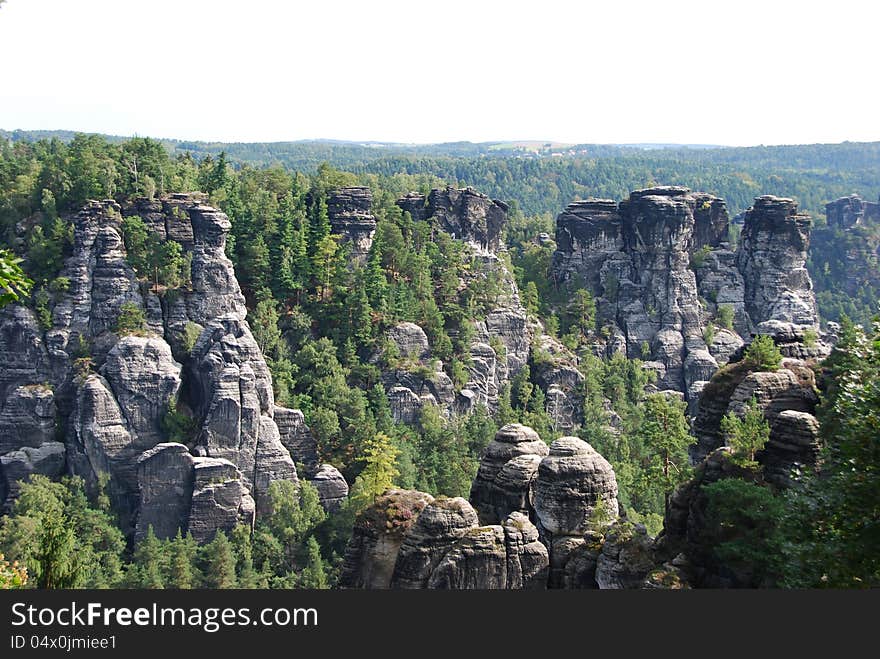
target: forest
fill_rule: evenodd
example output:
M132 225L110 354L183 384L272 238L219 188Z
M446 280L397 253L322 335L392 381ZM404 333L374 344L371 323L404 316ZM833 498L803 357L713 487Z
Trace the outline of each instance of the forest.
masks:
M534 428L547 443L559 436L532 371L541 366L541 351L500 394L498 408L448 420L426 405L414 426L394 422L379 371L403 361L384 340L385 329L406 320L422 327L443 370L459 389L466 383L473 324L502 303L507 289L499 277L469 277L477 263L459 241L404 212L394 202L403 194L445 185L469 185L512 204L504 257L515 276L527 311L567 347L582 355L584 423L578 433L613 463L628 518L659 534L669 495L690 476L686 453L691 442L684 405L644 390L651 378L636 359L596 357L583 352L595 328L595 307L588 292L558 290L547 275L553 248L534 240L541 232L553 236L553 215L573 200L590 196L621 199L631 190L656 183L681 184L725 197L732 215L745 209L758 193L793 196L820 221L825 202L855 191L872 200L880 195L880 145L641 150L621 147L575 147L581 156L525 157L474 144L417 150L341 144L240 145L168 144L144 138L113 140L90 134L43 138L11 134L0 140L0 224L2 304L21 300L51 327L50 305L69 283L58 273L73 244L70 215L91 199L130 199L198 189L229 216L232 227L226 247L247 301L249 325L271 371L276 402L302 411L316 439L321 459L338 467L353 489L342 509L326 516L310 486L272 488L272 514L260 519L253 533L243 526L200 547L186 536L160 541L151 532L135 546L127 544L104 493L87 493L80 479L31 479L0 527L0 585L51 587L158 587L332 588L355 517L391 485L450 497L467 496L483 450L501 426L515 421ZM824 476L783 494L771 491L754 472L754 454L768 431L758 419L729 419L728 429L748 477L726 481L711 494L719 532L718 552L754 564L756 584L795 586L875 586L880 582L877 420L880 327L853 325L842 306L840 341L824 367L821 421L828 442ZM366 263L354 267L331 231L326 202L332 189L360 184L371 188L377 229ZM186 254L154 240L141 220L130 216L121 224L129 261L142 281L160 291L187 286ZM187 437L187 418L169 410L168 433ZM775 369L780 359L757 348L750 357L759 368ZM120 321L119 332L144 331L137 309ZM619 434L610 435L604 422L608 400L621 423ZM726 543L720 530L733 523L751 531Z

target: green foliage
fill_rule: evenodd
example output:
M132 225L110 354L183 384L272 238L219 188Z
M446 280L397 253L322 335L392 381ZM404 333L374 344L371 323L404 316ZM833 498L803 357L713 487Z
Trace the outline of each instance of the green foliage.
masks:
M69 477L55 484L43 475L33 475L28 482L21 483L21 492L10 514L0 519L0 552L27 567L28 574L34 578L27 584L42 588L102 588L119 586L122 580L122 554L125 547L124 539L115 522L106 512L95 507L86 496L82 479Z
M130 302L126 302L121 305L116 322L115 331L120 335L137 335L141 336L147 333L146 318L143 309L137 304Z
M772 338L767 335L757 335L746 349L744 355L744 360L751 365L754 369L762 371L774 371L778 370L782 359L782 355Z
M825 365L829 372L827 385L819 413L825 444L821 457L821 472L802 475L803 485L791 492L784 526L787 543L785 584L794 587L875 588L880 586L880 443L880 419L877 412L880 408L880 325L875 324L869 335L844 316L840 340Z
M20 565L18 561L14 561L10 562L6 560L4 555L0 552L0 590L7 590L24 588L28 580L27 567Z
M711 546L715 557L736 574L741 583L754 587L775 585L782 568L784 539L779 527L784 515L784 501L765 487L736 478L727 478L704 486L703 490L707 496L706 525L702 540Z
M721 327L728 330L733 330L734 312L732 306L723 304L718 306L716 313L715 322Z
M818 335L816 331L810 328L804 331L803 340L804 344L807 348L811 348L815 346L818 339Z
M709 347L713 344L715 337L715 329L713 323L708 323L704 331L703 336L705 342Z
M186 355L190 354L196 342L201 334L202 328L197 324L191 321L187 321L184 327L182 347Z
M0 248L0 308L12 302L16 302L28 294L33 283L25 274L21 267L22 259L16 257L7 250Z
M152 282L154 288L158 293L163 289L176 289L189 284L190 278L190 254L184 254L182 246L174 240L162 240L157 234L150 230L139 216L133 215L122 219L122 226L128 261L139 278Z
M726 442L733 450L735 459L744 466L756 466L755 457L757 452L763 449L770 436L770 427L757 403L754 398L746 405L744 413L741 417L730 411L721 419L721 430Z
M364 448L364 468L355 481L350 494L352 504L356 510L361 510L374 502L376 498L392 487L395 479L399 474L395 464L400 451L393 443L391 437L383 433L378 433L372 440L367 442Z
M236 559L232 545L224 532L220 530L216 534L213 540L201 548L202 559L205 566L204 571L206 586L210 588L225 589L234 588L238 585L236 573Z
M168 408L162 419L161 425L168 441L184 444L189 444L194 439L194 435L197 429L197 423L195 419L179 410L176 400L171 399L168 404Z
M33 300L34 310L40 326L44 330L48 330L52 328L52 313L49 307L50 297L44 288L40 287L34 291Z
M690 257L689 267L694 270L702 268L705 263L706 258L708 257L712 250L711 245L704 245L699 249L692 253Z

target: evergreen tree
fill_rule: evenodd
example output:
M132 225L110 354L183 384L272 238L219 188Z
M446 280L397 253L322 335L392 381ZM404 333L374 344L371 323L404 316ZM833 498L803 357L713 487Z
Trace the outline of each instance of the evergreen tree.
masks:
M325 589L329 588L328 582L319 545L314 536L310 536L306 544L307 560L306 566L301 573L298 584L300 588L307 589Z
M741 418L732 412L728 412L721 420L721 430L729 446L733 449L735 457L745 465L755 465L755 454L761 450L769 439L770 431L769 425L758 405L754 397L746 406L744 413Z
M134 563L137 569L137 578L136 587L148 589L163 589L165 586L163 574L165 570L165 558L163 544L155 535L152 525L150 525L144 538L138 543L133 556Z
M168 575L165 583L167 587L178 589L192 589L199 585L199 573L195 565L198 552L198 546L190 533L183 537L179 528L176 535L171 542L169 550Z
M213 540L202 548L206 568L204 572L206 584L209 588L226 589L235 588L237 584L236 571L236 559L233 548L226 535L222 530L218 530Z

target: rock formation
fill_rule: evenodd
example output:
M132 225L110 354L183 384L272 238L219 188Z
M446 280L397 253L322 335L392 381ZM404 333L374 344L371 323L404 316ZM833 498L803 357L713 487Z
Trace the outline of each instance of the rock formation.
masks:
M369 253L376 227L376 219L372 214L372 193L369 187L346 187L332 191L328 199L327 210L333 233L342 236L342 245L350 245L353 262L363 263Z
M375 503L359 515L347 546L339 583L340 588L385 589L390 587L392 576L403 539L424 508L435 500L431 495L413 490L390 490L377 499Z
M483 524L499 524L514 512L522 513L536 522L534 510L534 488L540 462L550 452L546 444L533 429L517 424L507 424L499 430L482 455L479 468L471 489L470 500Z
M548 561L547 550L539 541L538 531L525 515L513 512L501 524L480 526L475 510L462 498L434 498L421 492L391 489L358 517L353 535L348 545L340 581L342 588L445 589L516 589L545 587Z
M747 211L737 253L736 263L745 283L745 309L759 331L764 323L788 324L803 328L818 329L818 316L810 278L805 266L810 236L811 220L808 215L797 212L797 205L793 200L769 196L757 197L752 208Z
M741 415L753 399L770 425L770 437L764 451L757 456L764 469L765 479L783 487L790 485L792 472L814 468L819 450L818 423L813 415L818 402L814 371L804 361L788 358L782 360L782 367L776 371L753 371L750 365L743 361L730 364L716 373L703 390L699 402L699 411L693 423L693 430L698 442L691 448L691 457L698 463L725 443L721 430L721 418L729 412Z
M827 226L816 229L811 236L809 269L817 291L821 294L823 320L839 320L841 302L849 307L848 314L854 321L867 324L877 311L876 301L880 292L880 203L866 201L855 195L838 199L826 205Z
M189 529L199 541L209 540L218 529L229 530L238 522L253 524L255 511L265 510L269 485L276 480L299 481L294 461L303 465L304 476L316 484L325 508L338 507L349 489L341 475L328 465L319 465L315 443L299 411L276 407L268 368L246 322L247 308L225 249L230 223L225 214L205 204L203 195L176 194L159 200L140 199L122 208L113 201L91 202L73 218L74 245L61 273L71 285L54 303L51 328L44 332L30 311L14 305L1 311L0 356L6 359L0 374L0 498L8 506L17 493L17 481L37 472L55 477L64 471L82 476L90 489L104 483L124 530L140 538L151 524L161 538ZM162 240L175 240L192 256L188 283L175 291L158 291L138 280L127 260L121 227L123 216L137 216ZM359 214L369 200L369 190L342 190L333 203L338 216ZM146 329L130 334L116 332L117 318L125 302L143 309ZM165 419L173 412L188 419L194 431L181 442L168 442Z
M451 187L433 190L426 196L416 193L411 193L397 202L403 211L409 212L414 220L424 220L432 217L438 227L450 234L455 238L469 242L482 251L497 253L501 246L501 232L507 220L508 207L504 202L493 200L471 188L458 189Z
M617 485L612 467L585 442L573 437L561 438L548 447L532 429L515 423L504 426L486 449L471 491L472 505L461 498L436 498L416 491L390 490L359 516L346 553L340 584L348 588L458 589L630 587L640 584L654 565L651 541L641 527L614 523L618 516ZM606 536L613 539L606 550Z
M602 330L597 340L607 354L622 348L630 358L643 358L646 367L657 372L657 388L680 391L693 402L712 373L725 363L753 332L792 338L792 357L821 356L829 352L824 344L804 352L804 333L819 329L812 284L805 268L811 223L792 200L766 196L757 198L745 215L741 241L735 253L727 242L728 216L723 199L679 187L658 187L633 192L625 202L591 199L571 203L557 219L556 245L551 273L560 285L587 287L597 300L598 325ZM730 309L733 331L713 327L711 344L706 345L707 327L723 306Z

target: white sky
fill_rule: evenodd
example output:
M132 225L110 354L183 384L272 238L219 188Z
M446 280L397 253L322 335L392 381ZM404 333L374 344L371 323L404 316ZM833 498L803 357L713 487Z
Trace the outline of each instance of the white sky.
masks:
M877 29L880 5L876 0L790 1L764 0L656 0L652 2L568 0L445 0L438 2L383 0L340 1L218 0L8 0L0 9L0 129L66 129L115 134L225 141L273 141L320 138L414 142L521 140L609 143L662 142L742 145L880 140Z

